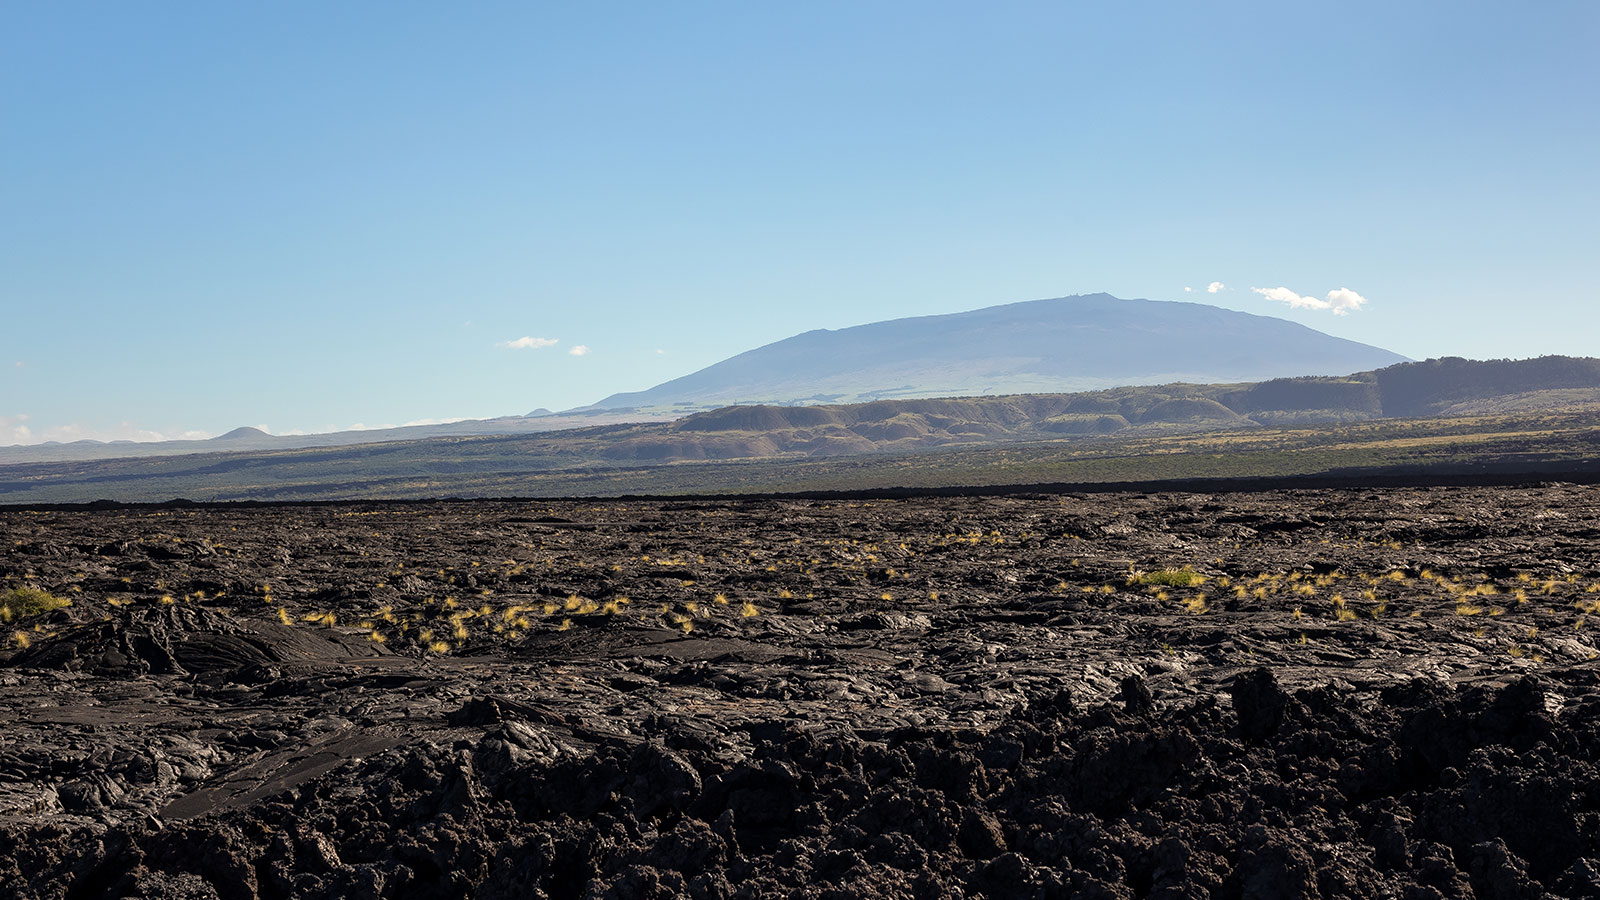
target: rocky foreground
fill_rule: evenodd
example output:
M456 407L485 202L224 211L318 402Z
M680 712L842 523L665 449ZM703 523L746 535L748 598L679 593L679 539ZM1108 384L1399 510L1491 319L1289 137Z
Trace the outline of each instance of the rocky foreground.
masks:
M1600 611L1600 489L1555 484L1515 489L1462 488L849 501L466 503L0 512L0 590L27 587L71 602L53 611L10 610L0 654L0 897L741 897L1600 898L1600 681L1591 616Z

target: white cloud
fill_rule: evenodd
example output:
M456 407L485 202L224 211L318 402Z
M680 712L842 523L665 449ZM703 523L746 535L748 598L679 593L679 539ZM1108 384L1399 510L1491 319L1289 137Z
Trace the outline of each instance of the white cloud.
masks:
M1314 297L1301 296L1285 287L1281 287L1266 289L1252 288L1253 292L1260 294L1270 300L1286 303L1293 308L1326 308L1325 302Z
M1302 295L1282 286L1274 288L1252 288L1252 291L1276 302L1281 302L1297 309L1330 310L1335 315L1343 316L1360 309L1368 302L1366 298L1347 288L1341 288L1329 292L1326 299Z
M1328 300L1335 315L1344 315L1361 308L1368 302L1366 298L1351 290L1342 287L1328 293Z
M279 433L284 436L297 436L346 432L356 432L393 429L419 426L449 424L466 420L470 417L445 417L441 418L424 418L400 422L383 422L371 424L363 422L358 422L343 426L333 424L285 430ZM258 425L264 432L269 430L263 425Z
M498 342L497 346L509 349L540 349L556 345L560 339L525 336L514 340Z
M32 443L32 430L25 424L30 417L25 413L12 416L0 415L0 446L15 444Z
M654 351L658 355L666 355L667 351L659 348Z
M25 362L20 360L14 362L14 367L20 368L25 367Z
M590 348L586 345L576 345L569 349L568 354L572 356L582 356L586 355L590 352Z
M447 417L445 418L425 418L407 421L398 424L389 423L369 425L364 423L356 423L343 430L356 431L385 430L389 429L448 424L465 421L468 417ZM332 431L337 429L327 429Z
M125 421L109 426L92 426L79 423L33 427L24 424L30 417L26 415L0 416L0 445L17 444L34 444L52 441L67 443L80 440L145 442L177 440L202 440L211 437L212 433L196 430L176 430L163 432L144 427L130 421Z
M1184 292L1192 292L1192 287L1188 286L1183 287Z
M1207 293L1215 294L1225 290L1225 285L1219 281L1212 281L1206 288Z

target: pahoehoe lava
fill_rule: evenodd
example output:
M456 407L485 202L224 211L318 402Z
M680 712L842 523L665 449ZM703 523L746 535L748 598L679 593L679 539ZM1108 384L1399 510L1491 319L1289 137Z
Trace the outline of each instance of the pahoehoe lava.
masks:
M319 506L0 510L0 587L37 587L72 605L5 622L0 665L0 898L609 897L1600 898L1600 676L1591 619L1600 609L1600 487L1553 483L1513 487L1364 488L873 499L461 502Z

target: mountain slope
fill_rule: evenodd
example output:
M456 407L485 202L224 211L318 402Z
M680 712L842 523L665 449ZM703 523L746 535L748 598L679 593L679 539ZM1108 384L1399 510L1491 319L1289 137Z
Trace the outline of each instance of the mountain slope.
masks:
M1551 356L1530 360L1474 361L1449 357L1342 376L1310 376L1243 384L1176 384L1129 386L1075 394L1030 394L990 397L894 399L844 405L791 406L769 405L727 407L696 413L666 425L613 437L597 451L610 460L658 461L751 458L791 455L818 457L883 452L909 452L954 444L991 445L1001 442L1104 436L1162 436L1212 431L1283 427L1417 417L1553 413L1600 410L1600 359Z
M509 416L477 420L467 419L438 424L402 426L312 434L274 435L246 425L218 436L201 440L103 442L91 440L58 443L0 446L0 465L188 455L221 451L275 451L483 435L531 434L624 422L665 421L676 416L612 412L596 408L558 414L539 409L527 416Z
M223 447L188 456L0 465L0 504L108 499L348 499L386 497L611 495L631 493L834 489L1308 474L1387 467L1447 466L1452 471L1600 471L1600 359L1547 357L1520 361L1427 360L1348 376L1286 379L1254 384L1129 386L1092 393L877 401L850 406L733 406L664 423L606 425L539 434L451 437L293 450L241 451Z
M837 330L811 331L746 352L645 391L615 394L592 408L711 408L739 403L846 403L891 398L1071 392L1134 384L1243 382L1302 375L1340 375L1405 362L1406 358L1383 349L1335 337L1281 319L1238 312L1202 304L1118 299L1105 293L1009 304L956 314L898 319Z
M522 416L320 434L272 435L249 426L203 441L51 443L0 447L0 465L192 454L218 451L269 451L477 435L527 434L594 425L671 420L694 412L743 403L852 403L879 399L1059 393L1133 385L1259 381L1282 376L1340 374L1390 365L1405 358L1381 349L1333 337L1288 321L1196 304L1119 299L1099 294L1010 304L956 314L898 319L834 331L816 330L758 348L645 391L615 395L593 405L556 414L540 409Z

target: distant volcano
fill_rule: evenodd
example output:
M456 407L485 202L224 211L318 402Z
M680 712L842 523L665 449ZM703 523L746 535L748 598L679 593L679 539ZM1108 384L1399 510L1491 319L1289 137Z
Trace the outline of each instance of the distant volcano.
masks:
M815 330L761 347L644 391L615 394L590 407L604 409L673 407L688 410L752 403L851 403L878 399L1083 391L1119 386L1176 382L1229 383L1308 375L1342 375L1404 362L1407 358L1387 350L1335 337L1286 320L1193 303L1119 299L1105 293L1009 304L956 314L897 319L836 330Z
M252 440L272 437L269 433L255 427L243 426L209 439L220 442L232 442Z

